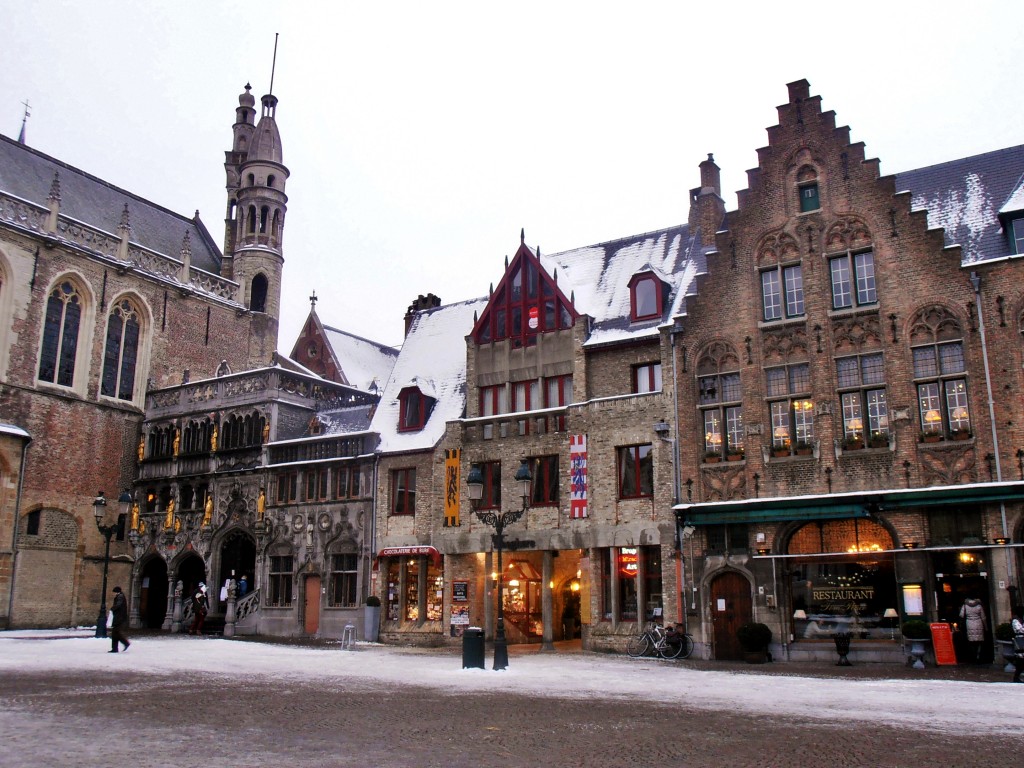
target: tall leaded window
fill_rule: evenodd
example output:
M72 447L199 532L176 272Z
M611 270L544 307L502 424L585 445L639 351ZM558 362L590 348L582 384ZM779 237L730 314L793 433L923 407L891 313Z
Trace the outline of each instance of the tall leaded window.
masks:
M479 503L479 509L499 509L501 505L501 463L497 461L479 463L483 479L483 491Z
M416 483L416 468L411 468L392 470L392 481L391 486L392 496L391 515L413 515L415 511Z
M101 384L101 395L126 400L133 400L140 336L140 313L129 299L122 299L115 304L108 318L107 331L104 352L104 363Z
M810 446L814 439L814 405L811 396L811 386L808 363L801 363L766 369L766 380L772 431L772 449L781 450L797 447Z
M552 408L565 406L573 402L573 383L571 374L544 378L544 391L545 395L544 408ZM565 431L565 415L559 415L552 418L554 431Z
M273 607L286 607L292 605L293 565L293 557L289 554L279 556L271 556L270 561L267 600L267 605Z
M744 448L744 435L742 397L738 358L729 345L714 343L699 356L697 365L698 404L704 429L704 453L710 455L718 455L722 453L741 453Z
M624 499L633 498L648 498L653 496L653 453L651 444L643 444L617 448L619 491L619 497Z
M947 435L953 437L969 436L971 432L970 410L967 394L966 364L960 326L956 319L944 308L934 307L920 312L911 327L911 338L914 373L922 435L927 439Z
M73 386L79 329L82 317L83 299L76 286L69 280L64 280L51 291L47 303L38 376L40 380L68 387Z
M330 586L328 598L328 605L335 607L354 607L357 603L358 556L354 553L331 554L331 563Z
M538 407L540 402L539 383L536 379L512 382L512 411L518 413L527 412ZM529 420L521 418L518 422L518 429L520 436L529 433Z
M866 438L871 441L886 440L889 432L883 356L881 352L840 358L836 360L837 378L841 401L844 439L848 441L861 441Z
M871 251L854 254L848 254L829 259L831 279L833 308L838 309L869 305L877 303L877 295L873 255Z
M508 394L506 385L485 386L480 388L480 416L485 417L508 413ZM491 439L493 436L494 424L485 424L483 428L483 439Z
M802 280L802 265L796 264L784 267L777 267L761 272L763 311L764 320L769 321L802 316L804 312L804 296Z

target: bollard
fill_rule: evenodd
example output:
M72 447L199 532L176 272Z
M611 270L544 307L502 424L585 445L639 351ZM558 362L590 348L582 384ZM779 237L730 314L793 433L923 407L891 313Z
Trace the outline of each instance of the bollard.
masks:
M353 624L349 623L344 626L342 641L342 650L346 648L351 651L353 651L355 647L355 628Z

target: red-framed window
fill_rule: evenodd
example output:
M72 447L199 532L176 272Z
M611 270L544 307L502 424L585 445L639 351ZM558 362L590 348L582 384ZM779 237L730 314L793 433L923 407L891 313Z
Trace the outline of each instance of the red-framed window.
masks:
M475 342L481 344L509 339L514 347L533 346L538 334L572 327L577 316L570 303L540 264L536 256L524 245L520 248L494 293L487 307L473 331Z
M428 418L434 402L433 398L427 397L417 387L405 387L398 396L400 406L399 427L400 432L422 430Z
M508 391L505 384L480 387L480 415L485 417L508 413ZM483 439L491 439L493 435L493 424L486 424L483 429Z
M572 374L544 378L544 408L551 408L565 406L573 402L573 389ZM566 430L566 418L563 414L552 418L554 431L562 432Z
M559 488L558 455L533 457L529 460L532 477L531 506L557 506L559 502Z
M498 509L501 505L501 463L497 461L480 463L480 467L483 478L484 487L479 504L479 509Z
M512 382L512 412L527 412L537 407L540 401L539 384L537 380ZM520 435L528 434L530 431L528 419L519 419L518 424L518 430Z
M634 498L649 498L653 496L653 453L651 444L642 444L617 448L619 491L619 497L623 499Z
M656 392L662 391L662 371L660 362L652 362L632 366L632 392L638 394Z
M404 468L391 471L391 515L413 515L415 511L416 483L416 468Z
M653 274L648 272L635 275L629 282L631 305L631 322L637 322L660 318L663 314L664 290L664 283Z

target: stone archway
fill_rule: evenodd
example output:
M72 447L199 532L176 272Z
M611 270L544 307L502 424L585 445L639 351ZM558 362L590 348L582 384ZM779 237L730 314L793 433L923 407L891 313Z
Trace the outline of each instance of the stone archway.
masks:
M249 591L253 588L256 563L256 546L254 538L245 530L241 528L234 528L225 535L221 542L219 572L217 580L218 591L226 582L228 578L238 581L245 575Z
M143 628L154 629L160 629L164 623L168 608L168 574L166 562L160 556L153 556L142 567L139 589L139 619Z

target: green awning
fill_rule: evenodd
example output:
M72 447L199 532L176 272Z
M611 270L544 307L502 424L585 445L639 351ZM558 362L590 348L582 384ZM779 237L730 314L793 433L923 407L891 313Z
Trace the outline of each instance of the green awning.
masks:
M977 483L964 485L862 492L737 500L691 504L679 504L674 507L678 522L695 526L728 523L780 522L867 517L887 511L918 507L961 505L1024 501L1024 481Z

